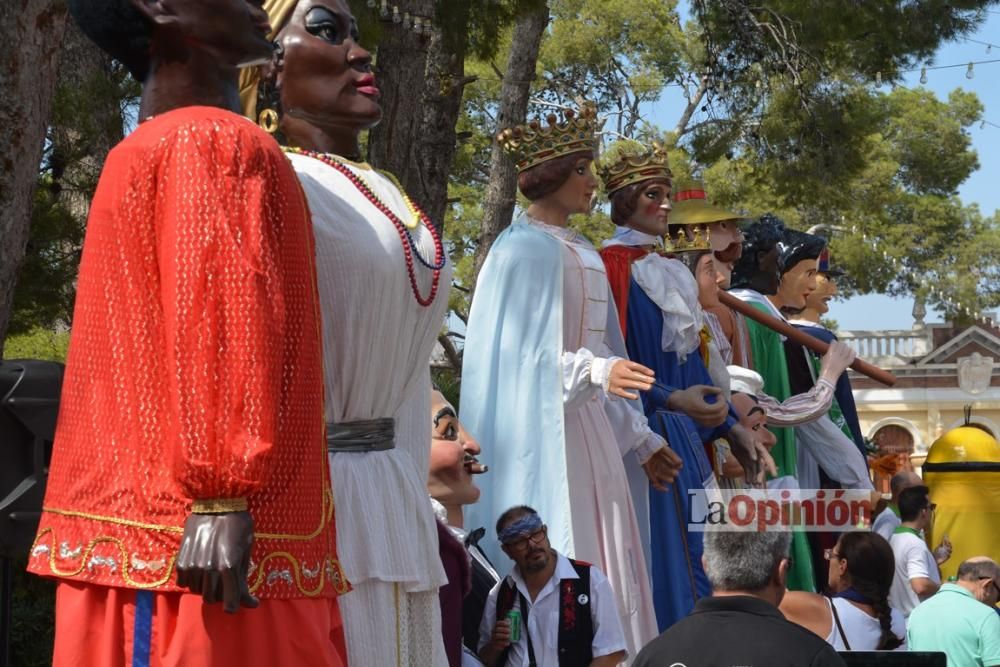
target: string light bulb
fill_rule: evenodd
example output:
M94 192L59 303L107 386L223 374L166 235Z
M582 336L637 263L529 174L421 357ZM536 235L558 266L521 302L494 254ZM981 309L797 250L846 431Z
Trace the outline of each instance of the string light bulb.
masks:
M921 70L920 78L919 80L921 84L926 84L928 80L926 67L922 67Z
M970 80L974 78L974 66L972 62L971 61L968 65L967 71L966 72L965 77Z
M881 71L877 71L875 79L877 87L882 85L882 75Z

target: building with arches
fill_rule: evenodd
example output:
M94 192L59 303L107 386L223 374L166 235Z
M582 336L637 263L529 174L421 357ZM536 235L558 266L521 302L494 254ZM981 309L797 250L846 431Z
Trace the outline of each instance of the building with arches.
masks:
M911 330L840 331L838 337L853 347L860 357L895 374L899 381L891 389L852 371L851 376L862 432L878 447L879 455L896 454L902 466L919 470L930 446L940 435L965 423L964 407L971 404L973 424L1000 438L1000 328L991 322L981 321L969 326L957 326L951 323L926 324L918 316ZM876 487L888 491L888 480L876 479Z

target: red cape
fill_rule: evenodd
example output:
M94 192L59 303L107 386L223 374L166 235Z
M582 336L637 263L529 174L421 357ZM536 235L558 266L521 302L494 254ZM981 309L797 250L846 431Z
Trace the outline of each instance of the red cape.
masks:
M621 245L611 245L599 251L605 265L610 287L617 309L622 333L625 334L626 330L627 307L631 274L631 264L649 253L645 248Z

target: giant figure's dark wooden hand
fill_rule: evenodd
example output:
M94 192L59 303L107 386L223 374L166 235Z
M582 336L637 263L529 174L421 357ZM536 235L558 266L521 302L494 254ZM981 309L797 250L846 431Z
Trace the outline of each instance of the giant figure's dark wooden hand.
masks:
M250 593L247 579L254 533L252 518L248 512L240 511L216 514L190 514L186 520L180 549L176 565L178 585L189 589L194 593L202 595L205 604L212 604L222 601L225 613L236 613L241 607L254 608L258 606L258 600Z

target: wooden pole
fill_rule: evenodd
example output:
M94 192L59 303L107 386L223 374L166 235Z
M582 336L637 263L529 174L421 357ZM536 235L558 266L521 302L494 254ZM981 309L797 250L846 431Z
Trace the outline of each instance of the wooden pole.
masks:
M725 292L720 291L719 298L722 304L743 315L769 328L820 355L825 354L829 347L827 343L808 334L780 319L761 311L749 304ZM887 386L893 386L897 380L893 374L863 360L857 357L850 367L860 373Z

